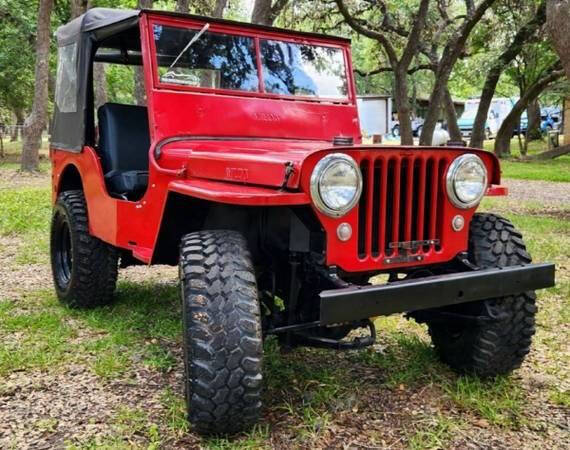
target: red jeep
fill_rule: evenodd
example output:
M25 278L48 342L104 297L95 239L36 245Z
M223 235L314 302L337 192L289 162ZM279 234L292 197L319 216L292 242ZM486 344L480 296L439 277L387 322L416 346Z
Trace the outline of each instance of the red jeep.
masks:
M179 266L182 303L187 406L190 421L202 432L235 432L253 424L261 413L262 337L275 334L285 346L307 345L341 349L361 348L374 342L375 330L371 317L403 312L428 326L437 353L454 369L487 377L507 373L519 366L530 349L536 311L534 290L554 285L554 265L532 264L519 231L504 217L474 211L484 195L505 195L497 159L489 152L461 147L362 146L349 44L347 39L169 12L116 10L96 8L57 30L59 54L51 146L54 209L51 230L51 258L56 292L60 300L71 307L88 308L112 303L119 264L170 264ZM93 62L135 66L143 74L147 107L109 103L94 109ZM386 284L372 285L369 278L380 273L389 276ZM370 332L351 339L349 331L362 327Z

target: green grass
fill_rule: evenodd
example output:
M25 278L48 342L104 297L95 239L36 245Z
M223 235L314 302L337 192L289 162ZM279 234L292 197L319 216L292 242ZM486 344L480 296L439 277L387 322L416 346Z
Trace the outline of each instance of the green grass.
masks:
M509 178L531 180L541 180L557 182L570 182L570 155L566 155L553 160L543 161L525 161L501 160L502 177Z
M504 426L518 427L521 421L525 398L520 386L509 377L498 377L489 381L473 377L462 376L452 383L442 385L445 391L457 405L469 411L475 412L492 424Z
M384 379L380 380L386 387L392 389L415 385L436 379L442 371L447 372L446 368L439 363L436 354L428 341L409 331L396 331L385 333L386 329L392 327L400 321L398 316L378 318L375 323L378 330L383 330L380 339L383 351L379 352L372 348L366 349L351 356L355 363L363 363L377 367L383 370Z
M430 417L419 419L416 424L417 431L409 435L408 440L408 444L409 448L415 450L438 449L446 448L449 440L452 434L458 427L457 423L441 415Z
M69 356L68 352L69 348L68 340L73 337L74 332L65 322L66 312L52 302L43 304L40 308L34 307L26 311L20 311L15 303L3 300L0 304L0 352L0 377L16 371L35 369L47 370L51 367L56 367L65 361Z
M511 142L511 158L506 158L501 160L502 177L507 178L534 180L540 180L560 182L570 182L570 154L565 155L555 159L544 161L520 160L518 138L514 137ZM531 141L529 144L528 155L530 156L545 151L547 146L546 142L540 141ZM495 140L489 140L484 142L484 148L489 151L493 151Z
M23 234L34 231L47 232L51 215L50 191L47 189L28 188L16 190L8 189L0 191L0 235Z

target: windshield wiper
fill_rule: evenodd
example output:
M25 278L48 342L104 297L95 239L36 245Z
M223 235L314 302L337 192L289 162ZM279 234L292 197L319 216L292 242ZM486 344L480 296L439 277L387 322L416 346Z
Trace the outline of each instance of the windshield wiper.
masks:
M192 38L175 59L173 63L168 67L168 71L170 71L176 64L181 57L201 36L208 29L210 25L209 23L206 23L198 33L192 37Z

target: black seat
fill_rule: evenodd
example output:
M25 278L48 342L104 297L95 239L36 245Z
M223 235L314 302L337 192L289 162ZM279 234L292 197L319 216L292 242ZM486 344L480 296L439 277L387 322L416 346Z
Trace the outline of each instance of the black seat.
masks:
M129 199L139 199L144 193L148 183L148 168L149 164L148 155L150 144L150 137L147 111L146 107L110 103L106 103L98 109L99 137L99 148L105 179L109 192L114 195Z

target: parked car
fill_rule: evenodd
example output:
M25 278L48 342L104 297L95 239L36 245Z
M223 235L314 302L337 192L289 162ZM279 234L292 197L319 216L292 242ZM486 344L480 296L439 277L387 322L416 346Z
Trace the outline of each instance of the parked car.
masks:
M561 124L560 115L560 109L555 107L545 107L541 109L541 132L546 133L549 131L556 130L560 129Z
M494 98L491 103L485 125L485 136L487 140L495 137L504 119L512 109L512 100L508 98ZM463 137L470 137L472 132L473 127L480 101L479 99L466 100L464 112L458 120L458 124Z
M419 137L423 128L424 118L413 118L411 123L412 125L412 132L414 137ZM399 121L394 121L392 127L391 134L395 137L400 137L400 128Z
M402 313L427 325L438 356L456 371L489 377L508 373L520 366L531 345L536 311L534 290L554 285L554 265L533 263L520 234L508 219L490 212L475 212L484 195L506 195L497 158L490 152L462 147L414 147L362 145L348 39L170 12L93 9L57 30L58 60L51 145L53 209L51 225L51 262L55 290L61 302L73 308L91 308L112 304L119 266L167 264L179 266L186 401L189 419L199 433L232 433L249 428L261 417L263 339L274 334L285 347L305 345L337 349L358 349L375 343L374 316ZM142 68L148 107L106 103L94 113L93 62L118 63ZM388 274L388 282L376 285L368 281L376 274ZM347 336L355 328L368 329L368 335Z

